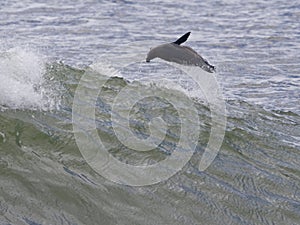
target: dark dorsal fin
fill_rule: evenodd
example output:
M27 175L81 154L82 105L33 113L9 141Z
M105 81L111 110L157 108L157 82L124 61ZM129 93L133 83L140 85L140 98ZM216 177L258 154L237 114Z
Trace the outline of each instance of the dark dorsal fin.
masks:
M191 32L188 32L182 36L174 42L172 43L179 45L185 42L188 38Z

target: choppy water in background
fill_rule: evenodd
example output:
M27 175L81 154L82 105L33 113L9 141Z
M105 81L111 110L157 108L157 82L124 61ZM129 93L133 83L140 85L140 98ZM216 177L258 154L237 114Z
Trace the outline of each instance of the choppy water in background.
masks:
M40 1L9 1L0 3L0 177L0 224L216 224L300 224L300 66L300 5L298 1L234 1L141 1L137 2L125 1L78 1L53 1L47 4ZM174 40L186 31L193 31L187 43L216 67L218 72L216 76L223 89L228 113L228 124L224 141L217 158L205 172L199 172L197 168L210 132L210 112L204 100L196 98L198 93L183 85L186 94L191 94L199 114L201 133L195 155L183 170L165 182L147 187L131 187L114 184L94 172L86 163L76 145L72 131L71 112L74 93L80 79L90 64L101 62L103 54L121 54L112 48L138 41L153 41L158 44ZM133 116L137 121L133 128L138 135L148 132L139 119L158 113L166 114L169 120L174 122L174 136L170 137L170 144L153 152L141 155L123 147L114 136L110 122L110 103L115 95L126 85L138 80L135 85L157 85L161 88L172 89L166 81L170 77L182 85L186 82L185 77L177 71L171 71L158 62L142 64L135 71L110 79L96 110L98 134L110 148L110 153L120 160L136 163L150 163L160 161L172 153L172 147L178 139L176 132L178 115L171 106L161 101L144 102ZM143 66L151 69L152 83L143 82ZM144 110L149 114L139 114ZM150 46L145 46L146 53Z

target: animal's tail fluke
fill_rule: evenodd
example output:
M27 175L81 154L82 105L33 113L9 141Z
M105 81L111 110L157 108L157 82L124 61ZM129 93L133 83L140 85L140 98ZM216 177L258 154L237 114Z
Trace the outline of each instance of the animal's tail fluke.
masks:
M210 73L212 73L216 72L216 70L215 66L214 66L210 64L205 60L204 59L205 64L201 66L200 67L204 70Z

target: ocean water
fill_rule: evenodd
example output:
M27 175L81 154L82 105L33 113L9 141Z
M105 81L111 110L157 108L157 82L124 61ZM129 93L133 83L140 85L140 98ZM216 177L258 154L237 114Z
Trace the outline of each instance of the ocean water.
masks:
M97 224L272 224L300 224L300 5L298 1L241 1L237 0L217 1L76 1L12 1L0 2L0 225ZM211 75L217 81L226 109L226 130L216 157L206 170L199 170L199 163L203 157L214 127L213 104L207 96L215 91L213 86L208 94L186 73L173 64L166 64L158 59L145 64L145 57L150 48L161 43L172 42L189 30L191 34L186 44L190 46L216 67L217 73ZM135 173L135 168L151 167L175 155L178 145L183 155L192 155L172 176L150 185L131 185L125 182ZM78 141L78 137L91 137L91 131L85 127L74 125L74 118L79 118L95 131L102 145L96 145L124 165L132 165L127 177L126 171L116 170L108 177L110 167L102 167L98 171L90 162L108 155L85 155L80 144L89 148L93 140L88 142ZM148 152L147 146L141 144L153 133L157 134L153 139L157 146ZM170 169L162 166L158 172L150 175L154 179ZM142 172L142 178L133 176L135 182L150 178ZM129 139L129 147L123 144L128 134L138 139ZM84 109L78 117L75 105ZM209 77L202 76L200 80L204 83ZM124 122L123 115L128 115L129 119ZM121 128L121 135L117 133L116 128ZM122 107L131 103L130 109ZM213 144L221 140L213 139ZM78 99L79 88L82 92Z

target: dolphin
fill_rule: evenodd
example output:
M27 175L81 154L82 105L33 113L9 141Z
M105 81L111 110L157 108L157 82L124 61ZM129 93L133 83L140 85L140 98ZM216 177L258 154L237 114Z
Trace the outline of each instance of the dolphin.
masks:
M191 48L187 46L181 46L181 44L185 42L188 38L191 32L188 32L182 36L175 41L175 42L163 44L153 48L151 48L146 58L146 62L151 62L149 61L157 57L167 61L185 65L198 66L204 70L210 73L216 72L215 71L215 67L209 64L207 60L203 59L196 51Z

